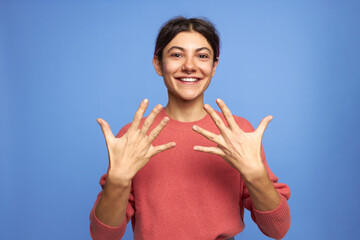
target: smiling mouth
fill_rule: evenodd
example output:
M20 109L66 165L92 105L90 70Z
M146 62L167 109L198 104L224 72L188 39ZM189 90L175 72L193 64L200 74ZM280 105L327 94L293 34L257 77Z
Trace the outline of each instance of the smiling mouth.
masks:
M177 80L184 82L196 82L200 80L199 78L177 78Z

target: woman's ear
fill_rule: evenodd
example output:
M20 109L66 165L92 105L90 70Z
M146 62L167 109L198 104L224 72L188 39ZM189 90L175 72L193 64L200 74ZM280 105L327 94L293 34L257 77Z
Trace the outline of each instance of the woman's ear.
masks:
M154 54L153 61L153 65L155 69L155 70L159 76L162 76L162 69L161 62L156 54L155 56Z
M216 60L216 61L213 62L213 64L212 77L213 77L216 71L219 60L218 56Z

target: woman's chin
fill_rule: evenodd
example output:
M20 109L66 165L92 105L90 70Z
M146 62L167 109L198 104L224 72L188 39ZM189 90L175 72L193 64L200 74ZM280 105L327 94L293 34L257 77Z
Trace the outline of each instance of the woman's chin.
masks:
M199 100L202 96L204 94L182 94L178 96L181 98L179 99L182 99L184 101L194 101Z
M202 100L203 98L203 91L196 91L188 89L187 90L177 91L168 91L169 96L169 100L171 99L177 101L184 102L195 101Z

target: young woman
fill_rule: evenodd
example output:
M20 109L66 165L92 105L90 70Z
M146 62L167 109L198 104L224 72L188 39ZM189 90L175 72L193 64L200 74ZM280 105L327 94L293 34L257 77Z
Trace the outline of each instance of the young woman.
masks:
M287 201L291 193L287 185L278 183L276 177L268 167L261 143L264 132L272 116L265 117L255 131L247 120L233 115L221 99L215 100L223 113L217 112L209 105L203 103L204 93L216 71L219 59L219 38L216 30L210 22L197 18L188 19L180 17L168 21L162 28L157 38L153 64L157 73L162 76L168 91L168 102L165 108L158 104L147 117L143 116L148 104L148 100L143 100L132 122L121 129L115 138L108 124L103 119L97 119L104 133L109 155L109 167L107 173L101 178L100 183L103 189L100 193L90 215L90 230L93 239L120 239L124 234L127 222L131 219L135 239L231 239L243 230L244 207L250 210L253 219L263 233L270 237L278 239L284 237L290 226L290 213Z

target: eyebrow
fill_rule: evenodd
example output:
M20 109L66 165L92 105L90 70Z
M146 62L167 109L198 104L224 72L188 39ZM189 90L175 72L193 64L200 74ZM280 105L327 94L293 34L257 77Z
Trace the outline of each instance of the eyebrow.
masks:
M185 49L181 47L177 46L174 46L170 48L167 52L168 54L171 50L175 49L178 49L182 51L185 51ZM197 49L194 51L197 52L204 50L208 50L211 54L212 53L210 49L206 47L202 47Z

